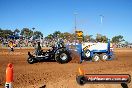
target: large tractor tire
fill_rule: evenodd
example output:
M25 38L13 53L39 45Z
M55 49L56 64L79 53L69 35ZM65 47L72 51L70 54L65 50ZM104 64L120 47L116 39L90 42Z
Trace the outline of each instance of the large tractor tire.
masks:
M96 53L95 53L92 58L92 61L96 62L100 60L100 55Z
M70 55L68 51L64 49L60 49L56 51L55 55L55 59L57 62L62 64L67 63L70 61Z
M108 60L109 56L105 53L102 53L100 56L102 61L104 61Z
M33 64L35 61L33 57L29 57L27 60L27 61L29 64Z

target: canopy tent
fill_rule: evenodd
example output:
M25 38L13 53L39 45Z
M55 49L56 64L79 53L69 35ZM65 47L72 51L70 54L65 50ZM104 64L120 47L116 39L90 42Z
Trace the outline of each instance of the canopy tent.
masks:
M13 39L19 39L21 37L17 34L15 35L9 35L8 38Z

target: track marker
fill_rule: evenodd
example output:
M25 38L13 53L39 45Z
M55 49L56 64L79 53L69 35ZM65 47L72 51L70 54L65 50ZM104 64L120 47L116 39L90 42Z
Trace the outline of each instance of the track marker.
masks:
M84 70L82 70L79 66L79 69L78 70L80 75L84 75L84 73L85 75Z
M12 84L11 86L13 79L13 66L10 62L7 66L6 71L6 79L5 88L12 88Z

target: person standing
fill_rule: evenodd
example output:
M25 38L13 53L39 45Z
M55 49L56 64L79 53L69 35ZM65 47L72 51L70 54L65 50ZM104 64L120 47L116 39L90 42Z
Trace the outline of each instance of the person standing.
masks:
M10 48L11 51L14 52L14 49L15 45L12 40L8 42L10 43L8 44Z

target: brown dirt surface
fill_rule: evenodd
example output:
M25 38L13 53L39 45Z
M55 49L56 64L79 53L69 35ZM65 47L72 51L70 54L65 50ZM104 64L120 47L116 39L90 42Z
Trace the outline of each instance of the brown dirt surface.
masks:
M74 61L71 63L64 64L60 64L56 62L40 62L33 64L28 64L26 60L28 56L27 57L27 52L29 51L33 51L33 49L14 49L16 50L12 53L11 53L6 49L0 49L0 88L3 88L5 84L5 77L6 67L9 62L12 63L13 63L14 73L14 81L12 82L13 88L37 88L41 87L45 85L46 87L47 88L121 88L121 85L119 84L86 84L83 86L78 85L76 81L76 76L78 73L78 68L80 67L84 69L86 74L128 74L132 75L132 49L126 49L114 49L116 56L117 59L110 61L89 62L83 62L82 64L74 63ZM132 83L129 83L127 87L132 88ZM78 59L78 56L75 55L74 59Z
M71 61L68 63L79 63L80 62L80 58L79 54L75 51L71 51L70 56L71 54Z

